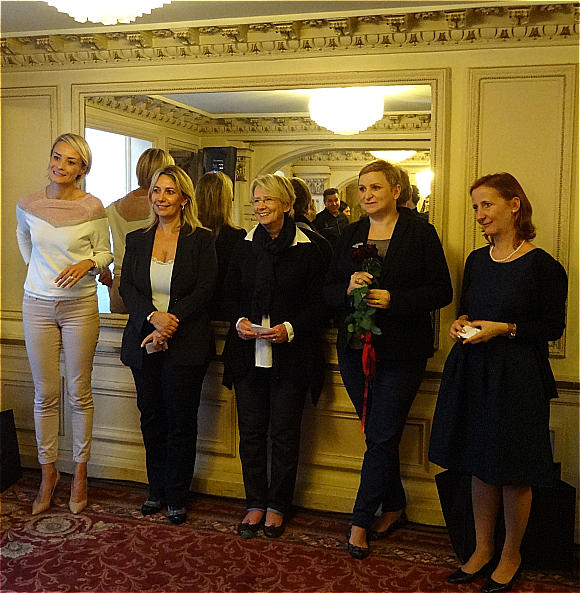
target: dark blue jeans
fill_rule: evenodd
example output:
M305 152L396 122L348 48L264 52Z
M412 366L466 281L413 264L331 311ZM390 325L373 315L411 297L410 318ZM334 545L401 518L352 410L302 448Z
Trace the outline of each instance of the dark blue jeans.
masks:
M377 511L381 505L383 512L400 510L405 507L406 499L400 475L399 444L408 413L422 379L426 364L426 359L378 361L375 375L371 383L367 404L365 435L367 448L364 457L361 472L361 478L353 513L353 525L368 529L372 526ZM364 394L364 375L361 362L362 350L347 349L347 351L338 353L340 370L346 389L359 417L362 417Z
M185 506L195 466L197 433L197 417L203 381L208 365L194 366L182 366L173 364L166 351L148 355L141 370L131 367L137 391L137 404L141 414L141 429L146 452L146 462L150 493L150 497L165 500L170 506L181 507Z
M242 466L247 508L272 509L285 514L290 506L294 492L299 455L301 423L306 389L287 381L274 378L271 369L256 368L235 383L236 398L240 439L239 450ZM270 477L268 481L267 447L269 434L271 442Z

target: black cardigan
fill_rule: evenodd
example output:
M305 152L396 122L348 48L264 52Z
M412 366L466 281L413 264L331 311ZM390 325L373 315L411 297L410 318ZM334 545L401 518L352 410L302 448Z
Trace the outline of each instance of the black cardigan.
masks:
M217 273L217 261L212 233L206 229L198 228L189 235L187 230L182 229L179 234L171 281L169 311L179 319L179 327L168 341L168 353L179 365L200 365L206 363L215 353L213 334L208 312L210 300L213 296ZM129 233L126 238L126 248L119 291L129 313L129 319L122 338L121 361L126 365L140 369L147 355L140 346L142 341L155 327L146 320L149 314L156 310L153 304L150 277L150 265L156 227L146 231L140 230Z
M324 274L322 258L318 247L297 227L297 234L307 241L289 247L277 257L275 265L275 287L270 313L270 323L272 327L286 321L291 323L294 333L293 341L272 345L273 369L275 376L291 380L296 384L305 386L309 382L312 372L312 361L321 319L322 303L321 291ZM224 385L231 387L232 382L246 375L255 365L255 340L241 340L234 325L242 316L259 325L263 319L253 319L251 313L255 279L256 263L250 235L238 244L231 260L227 276L224 303L231 322L230 330L223 353L224 369Z
M375 319L383 334L373 338L378 358L386 360L401 360L433 356L433 334L430 312L448 305L452 299L452 286L443 250L435 229L432 225L401 209L382 267L378 288L389 290L391 297L390 307L386 310L378 309ZM352 246L358 243L366 243L370 227L370 219L365 217L347 227L335 249L334 257L326 279L324 295L329 305L336 311L339 322L337 347L341 352L347 348L348 340L344 319L351 309L346 292L352 273L359 270L352 260Z

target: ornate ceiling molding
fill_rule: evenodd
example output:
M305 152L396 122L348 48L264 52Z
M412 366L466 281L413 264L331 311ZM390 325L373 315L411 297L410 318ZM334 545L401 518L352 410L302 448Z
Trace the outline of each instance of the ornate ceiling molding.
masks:
M335 137L332 133L319 126L308 117L304 116L290 117L209 117L162 100L144 95L124 95L122 96L96 96L87 99L87 106L149 121L153 121L183 130L188 130L200 135L226 135L230 137L265 136L295 135L314 134ZM391 134L403 133L401 134L418 133L423 138L431 132L431 114L427 112L413 113L388 113L378 122L360 136L387 131Z
M168 63L193 63L203 61L223 61L242 58L279 59L289 56L315 56L360 53L389 53L419 51L440 51L475 48L578 43L578 4L552 4L511 7L488 7L420 12L397 15L374 15L357 17L307 20L281 23L258 23L248 25L153 29L136 32L117 32L76 35L72 34L29 37L9 37L0 39L1 66L9 70L39 70Z
M303 165L316 163L319 164L332 163L335 167L337 163L367 162L371 161L375 158L367 150L339 149L331 149L333 150L319 151L308 155L302 156L293 162L293 166ZM411 165L430 165L430 150L420 150L410 158L401 163L402 166Z

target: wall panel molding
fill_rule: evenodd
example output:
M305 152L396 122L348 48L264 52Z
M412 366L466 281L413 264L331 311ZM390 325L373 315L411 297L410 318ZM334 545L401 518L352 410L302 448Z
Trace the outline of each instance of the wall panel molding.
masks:
M572 197L572 162L574 151L573 133L576 128L574 105L577 81L577 66L569 64L546 66L475 68L470 70L469 83L472 90L470 108L467 171L469 183L484 174L507 171L515 175L523 186L534 207L534 222L539 229L535 243L547 250L569 271L570 220ZM479 227L476 223L471 208L466 208L464 258L475 248L484 245ZM565 357L566 333L562 338L550 346L551 356Z

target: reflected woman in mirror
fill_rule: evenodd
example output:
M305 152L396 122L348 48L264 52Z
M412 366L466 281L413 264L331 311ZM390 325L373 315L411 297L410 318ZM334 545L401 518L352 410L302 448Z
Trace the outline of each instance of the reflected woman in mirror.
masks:
M340 370L344 384L359 417L366 441L361 477L348 538L348 551L354 558L363 559L370 554L369 541L384 538L404 524L406 499L400 475L399 444L408 413L422 379L427 360L433 353L433 333L430 312L449 304L452 298L452 287L442 247L434 227L419 220L396 205L402 186L399 168L379 159L367 165L359 172L359 197L362 208L368 215L347 227L337 245L325 287L326 300L336 312L339 325L337 348ZM378 519L374 516L380 507L382 512Z
M167 152L158 148L151 148L144 151L139 158L136 168L136 173L139 187L120 199L110 204L106 209L112 236L114 263L113 275L107 268L99 277L99 281L109 287L110 305L111 313L127 314L127 311L119 294L119 289L125 246L126 235L133 230L144 228L151 223L151 203L148 196L148 191L154 172L159 168L174 164L174 158Z
M121 361L131 367L137 391L137 404L141 414L141 428L145 447L149 494L141 509L144 515L158 513L166 504L168 520L176 525L186 520L186 506L196 458L197 416L203 379L215 347L209 315L209 306L215 287L217 264L213 238L210 231L202 227L198 219L193 184L185 172L177 166L171 165L159 169L154 173L149 190L153 211L153 223L147 228L127 234L120 293L130 316L122 340Z
M199 218L203 226L211 230L214 237L218 264L218 274L215 293L210 308L210 315L212 320L228 320L227 316L223 311L223 296L225 279L232 253L239 243L246 236L246 231L234 225L232 217L233 196L233 184L229 176L220 171L206 173L197 181L196 196Z
M55 466L58 450L60 384L60 351L64 353L66 390L71 408L74 471L69 507L73 513L80 513L87 505L87 464L90 454L94 408L91 387L93 360L99 333L99 321L95 276L107 267L113 259L110 249L109 232L105 211L100 200L80 188L83 178L91 168L91 151L83 137L68 133L58 137L51 146L49 166L49 184L43 189L20 199L16 208L18 244L23 258L28 266L22 307L24 335L35 390L34 403L34 417L39 460L42 470L42 480L38 494L32 505L32 515L48 509L60 476Z
M481 226L488 245L472 252L466 260L458 319L450 327L450 336L455 342L445 364L432 428L430 459L442 467L470 476L477 545L471 557L447 579L450 583L465 584L489 576L481 591L489 593L510 590L519 573L521 563L520 546L528 521L532 496L531 485L552 485L553 465L549 428L550 399L557 397L556 383L548 360L548 342L560 338L565 326L565 304L567 293L567 278L563 267L547 253L531 243L536 235L530 202L518 181L507 172L480 177L469 189L477 223ZM495 561L495 528L498 509L502 500L506 535L499 563Z
M224 350L224 385L235 386L240 438L239 448L246 494L247 513L238 527L238 533L245 538L253 537L263 528L265 536L274 538L282 535L294 492L299 453L301 420L305 398L312 374L313 340L318 332L323 271L319 249L294 222L290 214L295 197L290 181L280 175L263 175L251 183L252 205L259 224L249 232L233 256L226 281L226 300L231 326ZM268 471L268 435L271 441L270 471Z

